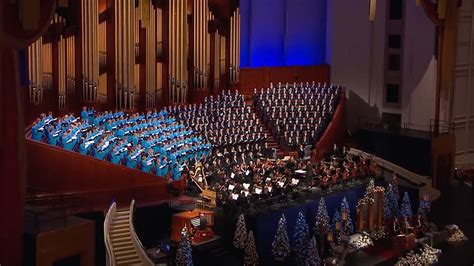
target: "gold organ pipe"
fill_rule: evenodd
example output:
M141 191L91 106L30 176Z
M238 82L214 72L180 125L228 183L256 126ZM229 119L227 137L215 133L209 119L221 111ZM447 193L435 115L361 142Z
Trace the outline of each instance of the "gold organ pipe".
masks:
M169 75L168 79L169 87L169 99L168 99L170 103L173 103L172 98L173 100L173 77L174 79L173 72L173 59L174 61L173 55L174 51L173 44L174 33L173 29L174 9L174 3L175 2L171 1L169 11L169 21L168 25L169 29L169 48L167 52L168 52L168 61Z
M178 10L177 8L178 13L177 20L178 28L177 45L178 55L177 60L178 58L177 65L177 71L178 82L179 86L177 90L177 94L178 102L182 101L181 100L182 80L182 49L181 45L183 42L183 36L181 18L182 0L177 0L177 4Z
M188 37L188 33L187 28L188 24L186 20L187 15L186 8L187 10L186 0L181 0L181 22L182 32L181 39L182 37L181 48L181 102L186 102L186 99L188 87L188 82L187 84L188 77L187 72L188 74L187 67L187 59L186 61L187 56L188 48L187 50Z
M82 77L82 87L83 85L82 96L83 100L86 100L86 82L85 84L86 76L85 78L86 73L85 68L86 63L85 56L86 58L85 49L86 51L85 44L86 37L85 30L85 1L82 1L81 4L81 46L82 51L81 55L82 65L82 73L81 71Z
M240 25L241 20L240 11L239 7L237 7L237 40L236 47L237 45L236 54L237 54L236 59L236 64L237 74L236 81L239 81L240 79L240 42L241 38L240 31Z
M197 50L198 52L197 45L197 20L197 14L196 12L197 0L194 0L193 3L193 47L194 51L193 56L193 78L194 86L197 87Z

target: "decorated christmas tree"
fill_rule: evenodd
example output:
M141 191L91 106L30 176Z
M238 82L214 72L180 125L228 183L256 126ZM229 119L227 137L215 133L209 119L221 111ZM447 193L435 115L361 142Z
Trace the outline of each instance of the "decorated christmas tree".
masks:
M287 225L286 220L284 215L283 214L278 224L278 226L276 234L272 243L272 254L274 255L275 259L281 261L283 260L289 255L290 251L289 238L287 232Z
M187 229L184 227L181 232L181 239L177 250L176 257L176 265L183 266L191 266L193 265L192 258L192 252Z
M315 234L319 235L323 235L324 234L328 231L329 227L329 217L326 206L324 197L321 197L318 208L315 225L313 230Z
M345 219L342 219L343 226L342 231L343 234L348 236L353 234L354 232L354 227L351 216L349 205L347 200L344 196L342 203L341 201L341 213L346 215Z
M401 215L402 217L406 217L411 218L409 217L413 216L410 200L409 196L407 192L405 192L403 198L403 199L401 206Z
M318 248L317 247L317 243L314 237L311 237L310 241L308 245L308 252L306 265L311 266L320 266L321 264L321 260L319 256Z
M256 249L255 241L253 232L249 231L246 242L245 249L244 265L249 265L247 266L254 265L258 265L258 255Z
M393 191L393 187L390 183L385 191L384 198L383 212L384 220L387 221L393 219L399 216L400 213L398 201L398 197L394 190Z
M246 227L245 218L243 214L241 214L238 219L234 236L233 243L236 248L240 249L244 249L246 245L247 237L247 231Z
M299 212L294 231L292 246L292 249L295 255L295 260L297 265L303 265L305 264L308 252L308 243L310 239L309 229L304 216L301 212Z
M341 216L338 210L337 209L334 213L331 226L330 228L333 234L334 240L334 241L336 244L340 244L342 240L342 234L341 229L342 221Z

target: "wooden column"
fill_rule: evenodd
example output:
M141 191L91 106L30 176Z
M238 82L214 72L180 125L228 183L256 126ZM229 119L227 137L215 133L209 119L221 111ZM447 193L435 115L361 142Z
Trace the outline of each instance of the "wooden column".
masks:
M187 96L188 96L187 102L192 103L195 97L194 93L196 92L195 75L195 66L194 62L195 54L194 48L196 44L195 42L196 16L194 4L194 0L187 0L188 10L192 10L191 14L188 14L187 18L188 28L188 58L187 62L188 76L188 92Z
M75 81L75 94L76 102L80 110L84 104L83 89L83 84L84 76L82 72L83 66L83 57L82 53L83 47L82 42L83 44L82 38L83 40L82 32L80 29L81 25L82 15L81 1L76 1L74 8L76 15L79 19L78 24L79 29L76 34L75 41L75 68L76 72Z
M59 38L58 25L54 23L53 28L53 33L51 46L52 54L52 79L52 91L53 91L52 95L54 106L55 107L51 110L56 114L58 114L59 110L58 105L59 107L59 89L60 77L59 72L60 74L59 65L59 53L60 55Z
M215 82L215 64L216 56L215 52L216 48L215 41L216 43L216 29L214 25L215 21L213 19L210 23L209 31L210 35L210 63L209 82L209 86L208 84L209 90L209 95L214 95L215 91L214 87L215 85L214 80Z
M25 171L26 167L24 143L23 97L19 82L19 74L18 51L10 48L0 47L0 155L0 208L3 212L3 216L0 220L0 243L3 243L0 249L0 265L21 265L22 249L22 236L23 232L22 215L26 187L25 182Z
M170 33L169 32L169 20L170 16L169 11L169 0L163 0L163 8L162 25L163 36L162 43L164 55L163 65L162 69L163 73L162 75L163 83L162 100L163 106L169 105L169 97L170 93L169 80L169 70L170 56L169 37Z
M115 9L114 0L107 0L107 4L108 14L106 22L106 41L107 49L106 50L107 56L107 109L111 110L116 108L116 91L115 87L116 83L115 57L115 15L114 17Z
M140 75L139 82L139 103L138 110L144 111L146 108L147 86L147 82L146 81L147 77L146 56L147 56L146 49L147 38L146 33L146 29L141 27L140 26L139 33L139 70L139 77Z
M20 87L20 67L18 55L20 49L25 49L46 32L55 9L56 1L46 0L29 3L25 1L0 1L0 139L0 209L3 213L0 223L0 242L2 246L0 250L0 265L22 265L22 246L23 224L22 215L26 189L26 158L24 132L25 128L24 121L24 115L23 94L25 90ZM20 8L19 3L23 6L28 8Z

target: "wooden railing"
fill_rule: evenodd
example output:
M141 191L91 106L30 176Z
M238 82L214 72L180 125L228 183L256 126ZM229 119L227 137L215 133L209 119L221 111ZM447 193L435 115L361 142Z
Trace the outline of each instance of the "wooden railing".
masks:
M109 230L111 225L111 221L113 220L116 215L116 202L113 202L109 208L104 221L104 242L106 249L106 265L108 266L112 266L116 265L115 258L113 254L113 250L112 243L110 238L110 234Z
M352 148L349 150L349 154L366 157L371 157L376 163L380 167L391 172L396 174L400 177L407 180L415 186L419 188L420 192L420 196L429 195L430 200L435 200L440 197L441 194L439 190L436 189L431 186L432 180L427 176L422 176L410 171L395 164L384 159L358 149Z
M141 262L142 260L142 265L149 266L155 265L147 255L141 242L137 236L135 230L133 222L134 216L135 204L135 200L133 199L130 205L129 216L129 229L132 242L134 246L135 250L140 258Z

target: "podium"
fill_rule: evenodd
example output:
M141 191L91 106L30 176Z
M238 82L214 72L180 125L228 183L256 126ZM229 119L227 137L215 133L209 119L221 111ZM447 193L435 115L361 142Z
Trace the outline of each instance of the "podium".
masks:
M186 211L175 214L172 217L172 227L171 240L179 242L181 238L181 231L185 226L188 230L188 232L195 232L190 234L191 236L190 240L192 244L198 244L209 240L214 238L214 234L211 228L214 224L214 213L215 212L201 209L196 209L192 211ZM197 228L200 223L200 214L203 213L207 220L208 226L205 230L200 230Z

